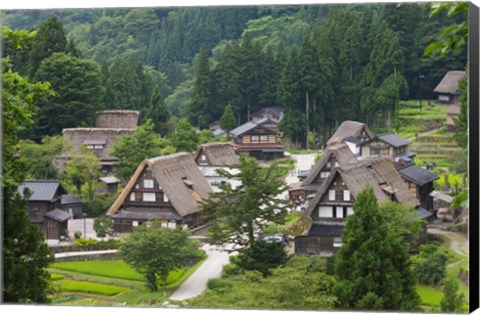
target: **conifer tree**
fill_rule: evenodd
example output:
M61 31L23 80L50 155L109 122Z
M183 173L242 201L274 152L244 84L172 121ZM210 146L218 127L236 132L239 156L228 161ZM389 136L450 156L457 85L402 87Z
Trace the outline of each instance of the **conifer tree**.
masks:
M358 194L353 208L355 213L347 219L342 238L343 245L335 256L335 273L336 283L333 291L338 300L338 307L342 309L385 310L410 311L418 309L420 301L415 289L415 280L411 270L411 266L407 246L403 242L403 238L387 225L380 213L373 189L369 187Z
M236 121L234 113L231 105L229 103L225 108L222 116L220 119L219 124L220 122L220 127L228 133L235 128L236 124Z
M171 116L171 115L160 91L158 88L155 88L152 95L149 106L145 115L146 119L150 119L154 125L153 130L157 133L164 137L168 135L170 131L168 127L168 122Z
M194 85L191 101L189 105L190 111L190 119L192 123L202 129L206 127L211 122L212 122L215 115L213 106L211 102L212 80L210 66L208 59L208 53L206 47L202 46L197 57Z

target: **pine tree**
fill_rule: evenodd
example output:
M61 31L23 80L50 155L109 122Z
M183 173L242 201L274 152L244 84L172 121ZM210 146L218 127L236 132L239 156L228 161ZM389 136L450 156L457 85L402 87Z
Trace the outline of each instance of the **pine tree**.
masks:
M209 61L208 60L208 53L206 47L202 45L196 60L196 65L194 85L193 91L189 108L190 119L192 123L202 129L208 126L208 124L212 122L216 114L211 102L212 80Z
M29 64L29 69L30 77L34 79L42 61L57 52L66 52L67 40L64 34L63 25L56 16L53 16L45 22L41 24L36 36L34 38L30 55Z
M219 121L220 125L220 127L227 132L228 135L230 131L234 129L236 125L236 121L232 107L229 103L225 108L222 116Z
M415 280L412 274L407 246L403 243L403 239L395 231L389 228L378 210L378 205L372 188L368 187L357 196L354 206L354 214L347 219L342 238L343 245L335 256L335 271L336 283L333 291L338 300L338 307L344 309L383 310L399 310L410 311L418 309L420 300L415 290Z
M464 297L462 293L458 293L458 288L459 288L458 284L455 280L449 279L445 279L443 286L443 293L444 295L440 302L441 312L462 312L463 300Z
M145 116L146 119L150 119L154 125L153 130L157 133L164 137L168 135L170 131L168 127L168 122L171 116L171 115L164 101L163 97L158 88L155 88L152 95L148 109Z

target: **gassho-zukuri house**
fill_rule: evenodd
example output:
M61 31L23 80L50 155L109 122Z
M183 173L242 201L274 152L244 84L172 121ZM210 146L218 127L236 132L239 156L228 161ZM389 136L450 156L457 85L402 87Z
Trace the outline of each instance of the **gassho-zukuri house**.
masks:
M341 237L345 222L345 218L354 213L353 207L357 194L368 186L372 187L378 202L389 201L389 200L417 208L417 220L429 217L431 213L420 207L418 199L413 196L407 185L398 173L389 159L380 157L370 157L363 160L338 166L333 169L326 180L322 183L299 222L303 227L303 233L295 238L295 252L308 254L335 253L342 246Z
M199 215L201 201L206 198L212 190L207 181L200 171L191 154L182 152L145 160L141 163L120 195L112 205L107 214L113 219L114 232L120 234L129 233L136 227L154 218L160 220L162 225L166 227L175 227L180 226L191 229L199 228L204 225L204 219Z

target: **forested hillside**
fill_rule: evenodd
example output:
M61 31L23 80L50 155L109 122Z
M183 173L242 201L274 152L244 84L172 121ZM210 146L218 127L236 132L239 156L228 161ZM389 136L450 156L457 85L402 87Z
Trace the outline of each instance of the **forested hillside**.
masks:
M42 136L60 134L63 127L92 126L95 111L103 109L136 109L142 111L142 116L173 125L176 118L188 118L193 125L203 129L223 115L226 106L230 103L239 124L245 122L251 114L266 106L282 106L285 116L279 126L292 143L304 146L308 130L320 146L342 120L353 119L366 122L375 130L396 128L397 105L400 99L433 98L432 90L448 70L466 68L466 48L443 58L423 57L423 51L437 36L440 29L457 21L443 14L431 17L428 3L403 3L398 4L375 4L166 8L102 9L9 11L4 13L3 24L13 29L37 29L29 46L19 50L6 46L3 52L15 69L32 80L48 81L57 95L39 106L37 125L23 136L40 141Z

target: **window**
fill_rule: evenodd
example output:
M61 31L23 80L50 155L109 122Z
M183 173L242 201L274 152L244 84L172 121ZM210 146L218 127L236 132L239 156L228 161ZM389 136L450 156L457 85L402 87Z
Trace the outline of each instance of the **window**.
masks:
M329 218L333 217L333 207L325 206L319 206L319 217L322 218Z
M156 200L156 198L155 193L143 193L143 201L148 202L155 202Z
M447 95L439 95L439 98L437 98L441 101L449 101L449 96Z
M335 201L335 194L336 194L335 190L330 190L328 191L329 195L329 201Z
M97 144L93 146L93 149L103 149L103 145L99 144Z
M343 212L343 207L336 207L336 218L342 218L344 217Z
M344 190L343 193L343 200L346 201L350 201L350 194L349 190Z
M342 242L341 238L334 238L333 245L334 248L338 248L341 247L343 243Z
M136 189L139 189L140 187L141 186L137 183L135 186Z
M168 223L168 227L171 228L175 228L176 226L176 221L171 221L169 222Z
M92 145L86 145L87 149L92 149L95 147Z
M339 163L337 162L335 162L335 167L338 167L339 165Z
M206 157L203 153L201 156L201 161L206 161Z
M169 200L166 194L164 192L163 197L163 201L165 202L169 202Z
M132 227L138 227L139 223L138 225L138 221L132 221Z
M351 207L347 207L347 216L354 214L353 213L353 208Z
M251 141L254 142L258 142L259 140L259 136L257 135L252 135L251 137Z
M135 201L135 194L133 191L130 195L130 201Z
M261 135L260 137L260 141L263 142L267 142L268 140L268 136L266 135Z
M144 188L154 188L154 183L153 179L144 179Z
M330 172L321 172L320 174L320 178L327 178L329 176Z

